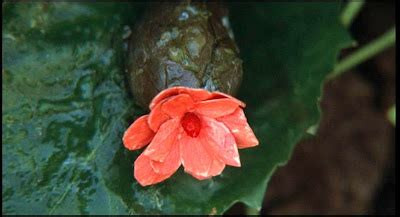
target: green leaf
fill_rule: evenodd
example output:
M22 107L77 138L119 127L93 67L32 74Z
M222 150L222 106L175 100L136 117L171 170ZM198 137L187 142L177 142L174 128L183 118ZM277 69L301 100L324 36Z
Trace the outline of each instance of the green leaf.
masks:
M132 207L128 206L119 195L108 187L112 172L111 167L117 152L122 150L121 137L128 120L133 121L131 100L127 94L122 66L122 44L123 17L134 19L136 8L128 4L103 4L89 5L66 3L36 3L32 4L18 3L3 5L4 16L2 41L4 46L3 55L2 83L3 105L2 121L3 181L3 214L52 214L63 213L76 214L127 213L134 212ZM131 171L127 170L125 174L117 174L130 179ZM132 156L125 159L132 160Z
M124 67L124 44L122 40L124 25L132 25L143 9L142 5L123 3L84 4L60 3L3 3L3 47L2 90L3 98L2 110L3 214L124 214L151 213L155 214L186 213L220 214L239 200L259 210L269 180L277 166L284 165L289 158L294 146L306 132L307 128L318 122L319 114L317 100L321 93L321 84L326 76L333 68L339 50L352 41L339 22L339 3L275 3L237 4L231 5L231 21L244 63L244 78L238 98L247 103L246 115L261 143L257 148L240 150L242 168L227 167L221 175L209 180L199 181L184 173L182 169L163 183L143 188L133 178L132 164L141 151L130 152L123 147L121 137L128 125L143 112L134 105L125 80Z

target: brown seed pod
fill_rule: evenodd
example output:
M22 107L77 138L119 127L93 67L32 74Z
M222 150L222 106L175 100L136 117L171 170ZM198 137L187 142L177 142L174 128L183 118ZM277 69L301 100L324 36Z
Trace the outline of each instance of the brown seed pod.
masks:
M234 96L240 85L242 78L242 61L239 57L239 51L234 41L233 33L229 25L227 8L220 3L212 2L197 2L183 1L183 2L151 4L143 18L133 29L129 45L129 52L127 69L130 87L136 102L145 109L153 97L161 91L172 86L182 86L206 89L212 91L220 91Z

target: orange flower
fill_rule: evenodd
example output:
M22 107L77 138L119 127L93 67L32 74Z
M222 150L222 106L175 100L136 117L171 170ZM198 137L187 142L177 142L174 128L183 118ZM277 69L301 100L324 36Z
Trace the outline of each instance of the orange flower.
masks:
M177 171L182 163L185 171L200 180L220 175L226 165L241 167L238 149L252 147L258 145L258 141L248 124L243 111L245 104L229 95L219 92L211 92L201 89L182 87L173 87L160 92L150 103L150 114L142 116L135 121L126 131L123 137L123 142L126 148L130 150L139 149L150 144L136 160L134 164L134 177L143 186L155 184L168 178Z

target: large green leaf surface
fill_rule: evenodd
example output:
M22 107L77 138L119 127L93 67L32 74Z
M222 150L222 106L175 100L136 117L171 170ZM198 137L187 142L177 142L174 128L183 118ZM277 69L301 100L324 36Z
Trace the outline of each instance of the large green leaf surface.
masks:
M127 86L124 68L125 49L123 40L124 26L134 24L143 9L143 5L124 3L101 3L90 4L57 2L53 3L19 3L3 4L2 100L2 179L3 214L126 214L149 213L157 214L186 213L220 214L239 200L259 210L269 180L276 167L285 163L289 158L294 145L299 141L309 126L319 121L318 101L324 77L332 70L339 50L352 41L338 20L339 4L334 2L324 3L271 3L231 4L231 21L244 63L244 78L238 97L247 103L246 114L261 144L257 147L240 151L242 168L227 167L221 175L209 180L199 181L184 173L182 169L165 182L150 187L141 187L133 178L133 162L141 151L130 152L123 147L121 138L124 131L143 111L136 106Z

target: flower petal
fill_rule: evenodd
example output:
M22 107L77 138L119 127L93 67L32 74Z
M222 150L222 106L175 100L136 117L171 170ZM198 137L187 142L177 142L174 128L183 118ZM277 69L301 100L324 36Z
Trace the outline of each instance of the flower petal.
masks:
M134 163L134 175L135 179L139 182L140 185L145 186L155 184L160 182L170 177L173 173L163 174L159 174L154 171L150 164L151 160L150 158L143 154L141 154L136 160Z
M148 118L148 124L151 129L155 132L157 132L160 126L166 121L170 119L170 117L162 111L161 106L163 105L163 101L162 101L154 107L151 111ZM164 101L168 99L168 98L164 100Z
M210 178L214 176L220 175L224 169L225 167L225 163L222 162L222 161L215 158L214 158L212 162L211 166L209 170L208 176L202 176L192 173L188 173L190 174L194 177L198 179L198 180L202 180Z
M223 99L215 99L198 102L195 105L195 111L200 114L209 117L214 118L224 116L233 113L239 106L236 102L230 99L226 98L221 98Z
M216 120L220 121L226 125L230 130L234 136L237 144L238 148L246 148L256 146L260 143L259 142L253 132L248 123L244 113L242 109L238 108L235 112L229 115L222 117L221 117Z
M147 122L148 116L149 115L144 115L133 122L125 132L123 136L123 143L126 148L130 150L134 150L139 149L150 143L150 142L153 138L155 133L150 129Z
M218 159L214 158L214 159L209 172L211 176L216 176L221 174L225 167L225 163L222 161Z
M171 97L171 98L162 104L162 111L167 114L171 117L180 117L186 112L193 107L194 102L193 101L191 97L187 94L179 94L179 95Z
M179 118L175 118L169 120L162 124L160 128L149 145L145 150L143 154L149 157L153 160L163 162L169 153L172 147L172 146L176 141L177 132L179 124Z
M174 174L181 164L180 155L179 145L176 143L174 143L169 153L165 159L164 162L153 161L153 159L150 163L155 172L159 174Z
M193 100L196 101L201 101L207 99L211 97L211 93L208 91L204 89L198 88L191 88L180 86L176 86L178 87L172 87L164 90L154 97L149 106L150 110L151 110L160 102L164 99L168 97L184 93L190 95Z
M201 141L197 138L190 137L183 133L181 138L179 140L181 159L183 165L186 172L197 178L202 177L210 177L210 169L213 162L212 154L211 156L200 142Z
M240 106L244 108L245 106L246 108L246 104L243 102L237 99L236 98L224 93L216 91L217 92L212 92L211 98L208 99L212 99L227 98L228 98L234 101Z
M200 132L199 136L201 143L210 151L208 152L213 152L222 160L228 165L240 167L240 160L238 151L234 136L232 134L229 130L224 124L213 119L207 117L203 117L202 129Z

